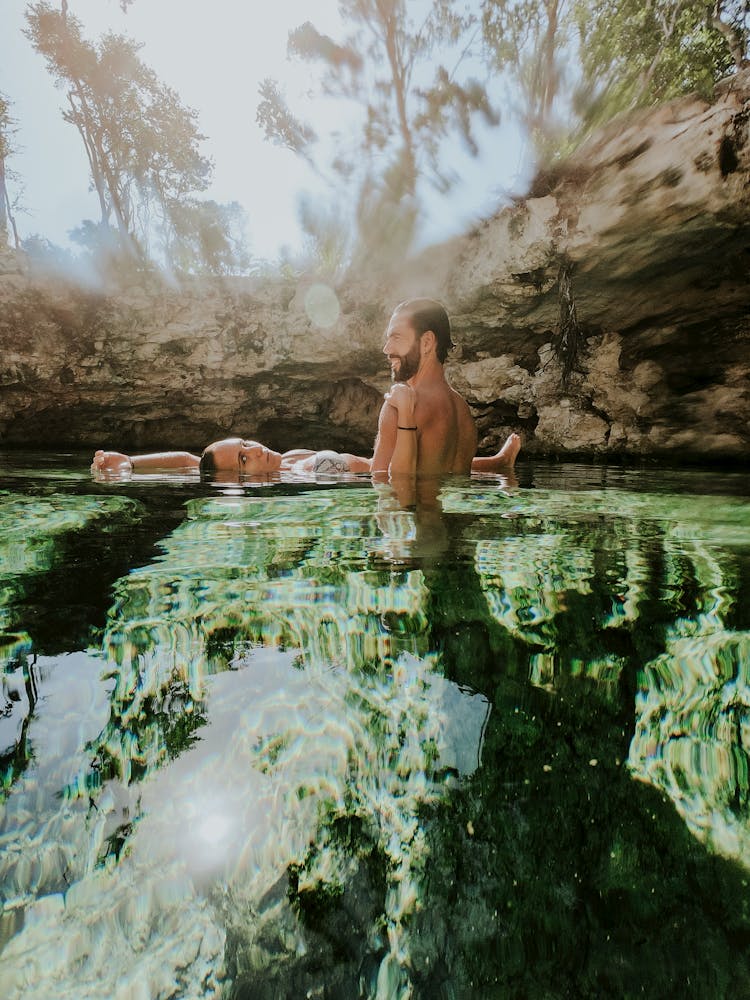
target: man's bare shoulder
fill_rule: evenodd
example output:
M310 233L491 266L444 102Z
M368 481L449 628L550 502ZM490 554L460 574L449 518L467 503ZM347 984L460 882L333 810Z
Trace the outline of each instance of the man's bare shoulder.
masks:
M476 452L478 438L476 426L472 412L466 400L455 390L451 387L454 410L456 417L458 438L456 459L453 471L464 473L470 472L471 462Z
M470 407L464 397L458 392L452 386L448 385L449 392L450 392L455 404L460 411L470 415L471 413Z
M420 411L420 415L440 424L457 422L461 426L466 426L470 421L473 425L473 416L466 400L444 380L419 390L418 407Z

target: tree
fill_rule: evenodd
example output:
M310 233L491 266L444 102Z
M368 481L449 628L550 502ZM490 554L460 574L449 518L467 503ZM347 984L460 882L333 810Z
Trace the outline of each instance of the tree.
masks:
M486 0L482 5L482 31L485 49L485 58L493 72L505 77L517 117L524 126L538 155L547 159L556 152L561 139L561 129L555 113L556 101L563 95L566 76L564 55L569 43L569 0Z
M537 153L547 159L570 148L592 129L620 113L639 106L651 105L695 90L707 96L718 80L747 63L750 0L535 0L483 0L482 25L486 59L493 72L505 76L510 92L521 95L516 112L530 135Z
M351 0L338 6L347 33L340 43L322 34L309 21L289 33L289 55L322 66L321 90L325 96L353 103L360 110L360 124L351 146L339 135L331 164L339 191L343 182L354 186L360 244L372 264L372 253L385 234L372 231L373 219L416 219L420 182L424 180L445 193L453 180L441 165L441 153L446 137L458 135L472 152L478 151L472 128L476 115L493 124L499 121L483 85L462 73L469 50L467 42L474 18L457 15L452 0L440 0L427 6L420 21L407 11L405 0ZM275 81L265 80L256 116L267 138L317 162L313 149L316 139L313 129L290 111ZM397 233L404 253L408 248L412 226ZM385 254L391 260L394 245Z
M576 105L585 126L591 128L621 112L640 106L650 105L695 91L709 97L716 82L745 64L748 52L750 2L746 0L650 0L646 4L640 0L577 0L573 11L580 44L582 79Z
M124 36L108 33L95 45L83 38L81 22L64 8L60 13L44 0L31 4L27 12L27 35L45 60L58 85L66 91L67 104L62 117L76 127L86 151L92 186L98 196L100 215L98 226L83 227L78 236L112 248L119 241L119 246L139 259L148 258L154 238L159 251L173 267L172 255L178 232L184 236L187 217L198 223L194 194L207 189L213 164L198 151L203 137L198 130L196 112L184 106L175 91L159 81L155 73L139 59L139 44ZM100 230L108 230L114 223L118 236L117 242ZM231 212L213 216L229 221Z
M289 109L276 81L266 78L259 87L260 102L257 108L257 120L263 127L267 137L277 144L309 159L309 148L317 139L317 135L312 128L295 117Z
M5 244L9 243L9 228L12 233L15 247L19 249L21 245L13 211L13 205L10 198L7 183L8 179L13 176L6 164L13 152L12 137L15 131L15 121L10 114L10 104L7 98L0 93L0 240Z
M183 198L170 205L169 222L164 235L166 255L171 266L178 271L228 275L246 271L251 262L244 241L243 232L246 220L244 211L238 203L220 204L212 200L201 200L193 198Z

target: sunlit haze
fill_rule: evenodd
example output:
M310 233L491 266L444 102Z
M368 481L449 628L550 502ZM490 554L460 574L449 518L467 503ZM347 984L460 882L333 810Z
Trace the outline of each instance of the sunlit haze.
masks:
M121 32L142 43L141 58L164 82L177 90L184 104L197 110L199 130L207 137L201 151L214 162L213 183L203 195L221 202L239 201L248 215L248 245L254 258L275 258L284 246L296 253L303 241L297 218L297 198L302 191L325 196L323 182L299 156L266 141L255 119L259 84L266 76L278 79L292 108L311 120L321 138L343 125L347 112L332 101L314 100L312 66L286 58L287 32L310 18L321 32L342 37L336 0L317 0L313 10L307 0L277 0L272 4L238 3L228 0L136 0L124 15L117 0L69 0L68 10L82 22L84 38L95 40L105 31ZM96 195L88 190L89 178L83 147L75 128L61 119L65 93L55 87L44 61L23 35L25 0L5 0L0 55L0 92L8 98L17 126L14 154L7 165L18 176L9 180L10 197L17 200L17 221L21 239L38 234L61 246L69 246L67 233L85 219L98 217ZM447 163L461 178L447 202L429 198L421 243L452 235L494 210L505 192L521 188L522 143L513 128L478 131L483 152L476 161L457 148L445 152Z

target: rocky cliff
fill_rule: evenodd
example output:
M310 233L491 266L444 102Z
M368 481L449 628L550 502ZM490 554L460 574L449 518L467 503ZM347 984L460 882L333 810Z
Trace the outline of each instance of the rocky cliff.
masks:
M175 288L149 279L106 293L22 272L14 261L0 269L0 446L196 447L229 431L259 438L274 446L370 448L388 372L379 348L389 313L396 301L415 294L439 296L451 311L458 348L448 366L450 379L471 403L480 429L480 450L492 450L511 429L522 432L527 453L746 460L750 452L750 140L750 71L719 85L712 103L690 97L613 124L553 172L538 175L528 196L499 212L469 234L423 252L384 290L358 284L326 291L310 281L190 280Z

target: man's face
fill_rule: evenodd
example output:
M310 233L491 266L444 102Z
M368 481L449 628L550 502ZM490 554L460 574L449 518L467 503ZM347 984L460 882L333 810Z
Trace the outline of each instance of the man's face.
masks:
M419 338L413 327L410 319L407 315L396 313L391 318L387 331L383 351L390 363L393 381L406 382L418 373L421 359L420 344Z

